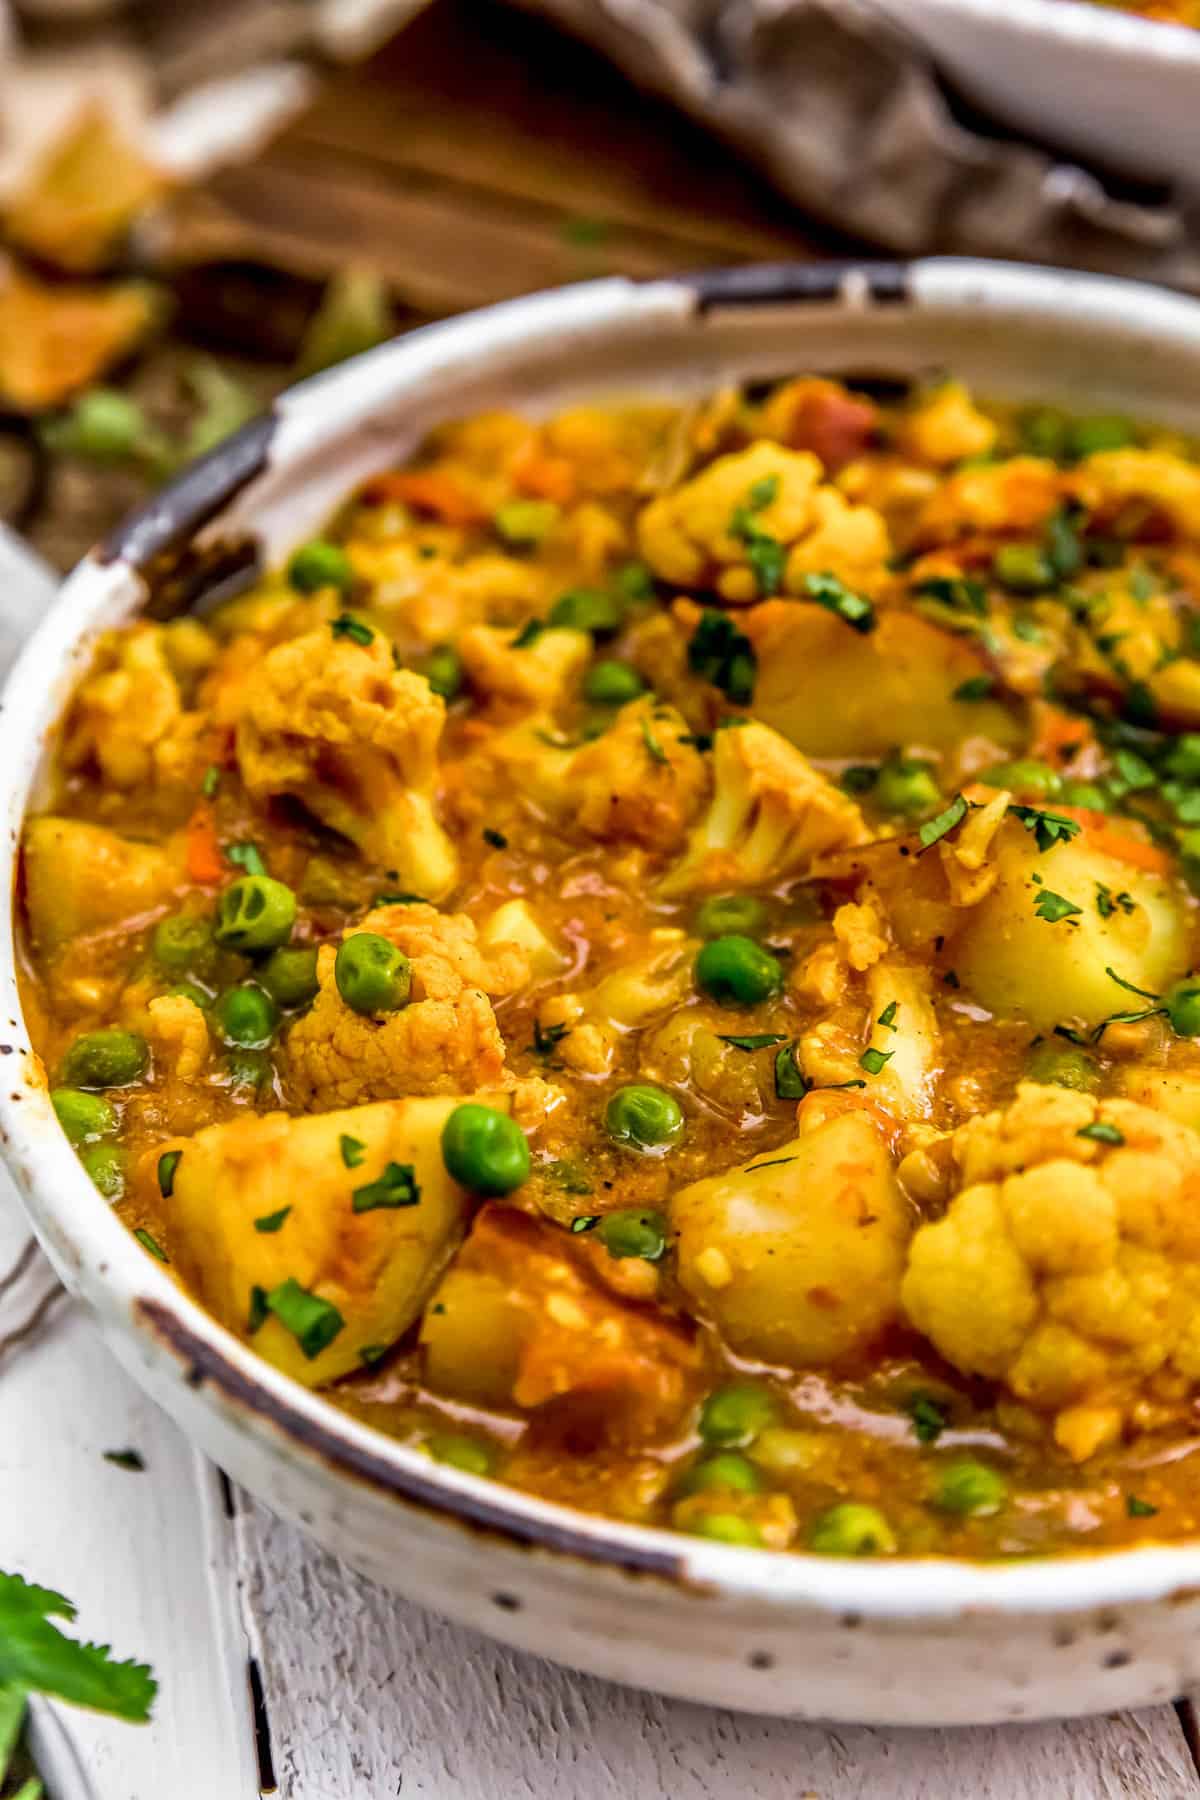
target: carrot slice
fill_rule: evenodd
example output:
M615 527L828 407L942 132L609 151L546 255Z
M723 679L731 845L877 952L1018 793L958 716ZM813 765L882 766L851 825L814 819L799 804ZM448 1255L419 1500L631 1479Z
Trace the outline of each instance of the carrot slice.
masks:
M186 825L186 867L190 880L201 885L211 885L220 882L226 873L226 865L217 836L214 811L210 802L201 799L196 805Z
M467 526L483 522L488 515L478 501L466 491L453 474L441 469L385 472L371 479L363 489L364 499L373 503L397 500L435 517L450 525Z
M566 506L575 498L577 484L574 466L565 458L547 453L532 443L514 458L511 468L513 483L521 493Z
M1166 851L1133 834L1123 827L1123 823L1095 810L1050 802L1047 810L1071 818L1080 824L1091 846L1102 853L1149 873L1163 875L1170 872L1171 858Z
M1037 701L1034 706L1036 728L1029 750L1030 757L1055 765L1068 754L1094 742L1095 736L1092 726L1088 721L1043 701Z

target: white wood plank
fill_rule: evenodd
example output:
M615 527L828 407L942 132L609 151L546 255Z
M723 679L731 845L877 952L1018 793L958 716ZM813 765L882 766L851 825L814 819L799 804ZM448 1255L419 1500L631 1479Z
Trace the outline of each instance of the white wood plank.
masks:
M619 1687L513 1653L381 1592L331 1556L315 1549L257 1504L239 1495L239 1538L246 1558L247 1602L258 1629L276 1769L283 1800L658 1800L975 1800L1195 1800L1200 1787L1176 1714L1168 1707L1080 1722L957 1731L900 1731L818 1726L711 1710Z
M249 1800L258 1790L246 1680L246 1644L238 1621L231 1541L213 1471L113 1361L83 1313L63 1301L47 1330L0 1361L0 1565L62 1590L79 1606L79 1634L113 1644L116 1654L149 1660L161 1682L152 1724L144 1728L65 1708L62 1715L104 1800ZM0 1174L0 1273L7 1269L28 1233L6 1175ZM104 1461L104 1450L136 1448L146 1461L145 1473L127 1472ZM0 1334L19 1309L6 1299L0 1307Z

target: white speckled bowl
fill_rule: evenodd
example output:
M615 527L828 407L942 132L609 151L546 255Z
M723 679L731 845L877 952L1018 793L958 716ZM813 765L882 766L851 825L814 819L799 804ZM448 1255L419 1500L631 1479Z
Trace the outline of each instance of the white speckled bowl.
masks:
M958 1723L1098 1711L1167 1699L1200 1677L1200 1544L989 1566L947 1561L843 1561L738 1549L575 1513L446 1467L367 1429L285 1378L213 1322L133 1240L93 1189L56 1124L20 1013L10 924L0 954L0 1133L35 1230L69 1288L89 1304L119 1359L231 1475L380 1582L510 1642L616 1679L752 1710L885 1723ZM944 365L995 396L1056 399L1095 410L1126 409L1200 430L1200 304L1135 285L992 263L930 260L914 263L750 269L640 284L614 279L529 298L410 335L301 388L162 493L74 572L10 678L0 712L4 880L12 887L19 833L59 713L100 629L133 615L168 571L176 605L209 587L249 532L271 560L314 529L356 479L408 450L435 421L502 403L542 413L587 395L693 391L805 370L905 376Z
M1171 183L1195 194L1200 175L1200 30L1152 21L1125 11L1076 0L873 0L875 4L926 46L964 94L995 120L1118 174Z

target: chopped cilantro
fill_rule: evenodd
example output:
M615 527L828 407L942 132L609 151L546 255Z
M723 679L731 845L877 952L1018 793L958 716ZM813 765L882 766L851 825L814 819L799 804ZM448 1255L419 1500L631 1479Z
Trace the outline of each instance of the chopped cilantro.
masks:
M176 1172L182 1156L182 1151L175 1150L164 1153L159 1159L157 1165L157 1179L160 1193L165 1199L173 1194Z
M1130 1493L1126 1498L1126 1508L1127 1516L1131 1518L1146 1518L1156 1516L1159 1509L1150 1503L1143 1500Z
M248 1316L248 1330L251 1336L258 1331L268 1316L267 1296L266 1289L254 1284L250 1291L250 1302Z
M388 1353L389 1348L387 1344L372 1343L359 1347L357 1354L364 1367L372 1368L382 1361Z
M66 1636L51 1621L56 1618L71 1621L77 1616L74 1604L60 1593L26 1582L21 1576L0 1571L0 1691L36 1692L135 1722L147 1721L158 1688L148 1666L130 1661L115 1662L107 1646L77 1642Z
M373 896L372 906L427 904L424 896L412 892L396 891L382 891Z
M727 615L713 608L705 608L687 649L690 669L720 689L736 705L748 705L752 699L757 669L756 659L750 640L733 623Z
M1120 977L1111 966L1105 965L1105 974L1121 988L1144 999L1156 1001L1162 997L1154 992L1142 989Z
M978 702L990 697L996 686L993 676L982 674L967 678L953 690L952 698L964 702Z
M412 1165L390 1161L379 1178L352 1191L352 1209L357 1214L375 1210L404 1208L418 1204L421 1197L421 1191Z
M333 1304L301 1286L294 1278L289 1277L265 1294L265 1306L295 1338L304 1356L312 1361L334 1341L344 1327L344 1318Z
M1079 1129L1076 1133L1077 1137L1117 1146L1125 1143L1124 1135L1117 1127L1104 1121L1095 1121Z
M749 565L755 577L760 596L767 597L778 592L782 582L786 558L784 546L757 523L756 515L774 502L778 494L779 476L772 473L755 482L749 490L745 502L734 510L729 523L729 535L745 547Z
M1157 785L1158 777L1153 767L1140 755L1131 749L1122 747L1113 752L1113 763L1121 782L1128 791L1143 791Z
M717 1034L720 1041L734 1048L745 1051L753 1051L778 1045L785 1041L783 1036L779 1034L737 1035Z
M209 765L205 772L201 786L202 793L205 798L212 799L216 794L220 780L220 769L215 765Z
M1013 634L1021 641L1035 644L1041 642L1043 634L1034 621L1024 617L1018 617L1013 620L1012 627Z
M368 624L347 613L342 613L332 620L330 628L334 639L348 639L361 646L367 646L373 642L376 633Z
M572 1234L581 1234L592 1230L600 1223L601 1215L580 1215L571 1221L570 1230Z
M531 1048L533 1053L543 1057L549 1056L561 1041L570 1034L570 1027L564 1023L543 1027L535 1020L533 1041Z
M531 618L520 630L512 641L512 648L521 649L529 647L542 635L546 628L544 622L537 618Z
M668 756L652 732L649 720L643 717L640 722L642 738L648 755L652 762L663 765L668 765L669 761Z
M896 1052L884 1052L875 1048L869 1048L862 1053L859 1059L859 1065L869 1074L873 1076L880 1074Z
M1079 914L1084 910L1069 899L1043 887L1036 899L1034 909L1036 917L1047 922L1055 923Z
M933 576L922 580L913 591L916 598L931 600L954 611L969 612L984 618L988 612L987 592L983 583L973 578L961 576Z
M833 613L860 634L867 634L875 629L877 621L874 607L868 599L855 593L833 574L822 572L805 575L804 586L807 597Z
M909 1396L905 1406L913 1423L915 1435L921 1444L935 1443L949 1423L945 1408L924 1390L918 1390Z
M773 1167L786 1165L796 1161L797 1157L782 1157L748 1165L745 1171L747 1173L756 1172Z
M839 778L840 784L845 791L852 794L863 794L869 792L875 785L879 776L879 768L871 765L852 765L843 770Z
M502 850L507 849L509 840L502 832L490 827L485 827L482 833L485 842L495 849Z
M225 854L230 862L244 869L248 875L263 876L267 875L267 867L259 849L253 842L233 844L225 850Z
M774 1077L776 1096L782 1100L799 1100L808 1092L810 1084L799 1067L796 1058L796 1046L794 1042L779 1050L774 1062Z
M891 1000L877 1019L877 1023L889 1030L895 1032L897 1028L895 1022L898 1011L898 1004L897 1000Z
M270 1214L261 1216L253 1221L255 1231L264 1234L273 1234L279 1231L292 1210L293 1205L289 1204Z
M1110 1026L1127 1023L1137 1023L1166 1012L1166 1008L1155 1006L1143 1009L1125 1011L1112 1014L1098 1024L1091 1034L1093 1042L1098 1043Z
M942 977L943 984L953 989L959 989L961 985L958 977L955 971L952 969L945 972Z
M1136 904L1129 893L1123 890L1115 894L1104 883L1096 881L1096 910L1101 918L1110 918L1118 910L1128 915L1135 910Z
M366 1147L363 1142L347 1134L341 1134L339 1140L340 1151L343 1164L346 1168L352 1169L361 1166L366 1154Z
M156 1259L165 1264L169 1263L169 1259L157 1241L149 1231L143 1228L135 1229L133 1234L136 1240Z
M104 1459L117 1467L130 1472L144 1472L146 1465L143 1456L136 1449L129 1448L120 1450L110 1450L103 1452Z
M1015 817L1028 830L1034 835L1038 850L1045 853L1057 843L1072 838L1080 832L1081 826L1077 821L1065 816L1031 806L1011 803L1007 810L1009 816Z
M919 838L923 850L927 850L961 823L968 811L968 802L961 793L954 798L948 807L920 827Z

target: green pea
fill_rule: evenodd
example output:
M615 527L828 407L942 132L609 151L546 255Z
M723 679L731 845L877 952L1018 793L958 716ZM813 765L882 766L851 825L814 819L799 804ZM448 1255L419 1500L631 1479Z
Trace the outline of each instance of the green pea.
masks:
M169 995L186 998L203 1010L208 1007L212 998L212 992L189 979L173 984L167 991Z
M693 927L696 934L707 940L733 934L748 937L756 937L766 928L768 917L767 907L762 900L750 895L731 894L711 897L702 902L694 916Z
M678 1142L684 1131L684 1116L677 1100L664 1089L648 1084L631 1084L616 1090L609 1100L605 1112L605 1129L614 1141L644 1150L668 1148Z
M471 1474L482 1475L489 1474L495 1462L491 1448L480 1440L464 1434L441 1433L426 1438L424 1447L434 1460Z
M76 1145L111 1134L117 1127L117 1115L111 1103L99 1095L71 1087L58 1087L50 1094L51 1102L62 1129L71 1142Z
M914 759L894 758L881 765L872 793L872 802L885 812L918 815L935 811L941 805L942 797L931 763Z
M1063 782L1060 797L1064 803L1072 806L1106 813L1111 810L1111 798L1100 785L1091 782L1071 780Z
M97 1189L105 1198L115 1202L123 1196L126 1183L126 1164L124 1152L118 1145L106 1143L96 1143L85 1146L80 1153L80 1162Z
M315 539L295 550L289 562L286 574L290 585L301 594L313 594L324 588L333 587L344 595L349 593L355 585L355 578L349 558L342 547L325 539Z
M180 976L210 973L215 964L217 954L211 923L206 917L193 913L177 913L161 920L154 929L151 946L154 958L168 974Z
M468 1102L456 1108L450 1115L443 1129L441 1144L444 1164L450 1176L462 1186L475 1193L495 1197L505 1195L521 1185L529 1177L531 1162L527 1141L518 1124L506 1114L476 1103Z
M772 998L782 989L783 971L778 959L744 934L725 934L706 943L698 954L694 966L695 979L700 990L719 1004L727 1006L753 1006Z
M1015 793L1035 795L1040 798L1055 798L1061 794L1063 785L1061 776L1048 764L1032 759L1011 761L992 766L979 774L978 779L985 785L998 789L1003 788Z
M269 1055L262 1049L235 1048L225 1059L224 1069L234 1087L250 1087L260 1090L273 1076L273 1066Z
M301 1006L313 999L318 991L317 966L317 953L314 947L280 947L272 952L258 971L258 978L263 988L281 1007L290 1008Z
M1177 738L1165 758L1162 766L1166 774L1185 783L1200 783L1200 733L1184 733Z
M677 1486L677 1493L682 1497L704 1492L723 1491L750 1493L762 1492L765 1485L760 1471L746 1457L731 1451L703 1458L695 1463L684 1474Z
M1007 1498L1007 1484L996 1471L973 1459L963 1459L947 1466L942 1470L933 1498L933 1504L941 1511L962 1515L975 1516L992 1514L1000 1510Z
M105 1028L77 1037L64 1056L61 1071L64 1085L93 1089L125 1086L137 1081L144 1074L149 1062L149 1047L141 1035L118 1028Z
M1126 417L1117 415L1100 415L1076 421L1070 428L1067 444L1068 453L1075 459L1083 458L1102 451L1125 448L1134 441L1133 425Z
M734 1514L718 1513L702 1514L689 1525L690 1533L721 1543L749 1547L762 1547L763 1541L761 1533L754 1522Z
M711 1393L702 1405L698 1426L700 1436L708 1445L739 1446L752 1442L762 1430L774 1424L777 1418L777 1406L770 1392L760 1385L752 1382L731 1383Z
M408 1003L411 989L411 967L408 957L388 939L372 932L357 932L343 940L337 952L334 971L336 987L344 1002L359 1014L374 1014L398 1011Z
M270 995L254 984L244 984L229 989L218 998L212 1010L214 1028L227 1044L247 1049L259 1049L268 1044L276 1029L279 1019L278 1009Z
M1095 1092L1100 1085L1101 1071L1094 1057L1081 1047L1048 1039L1032 1045L1025 1059L1025 1078L1035 1083L1060 1086L1082 1092Z
M627 663L611 659L597 662L586 673L583 683L583 694L588 701L597 705L620 706L639 697L647 691L647 685L637 670Z
M133 455L138 449L146 428L146 419L141 407L124 393L108 388L96 388L79 396L62 428L63 447L74 453L96 461L116 460Z
M818 1554L846 1556L863 1556L894 1553L897 1548L895 1536L886 1518L877 1508L863 1503L842 1502L826 1510L813 1522L809 1535L809 1547Z
M1012 543L1001 546L993 557L992 572L997 581L1011 592L1022 594L1043 592L1056 586L1055 571L1041 548L1033 544Z
M445 700L452 700L458 695L464 685L464 667L458 654L450 645L443 645L434 649L424 660L421 670L431 689Z
M1021 415L1018 428L1022 448L1034 455L1057 461L1066 451L1070 430L1070 422L1066 415L1057 409L1040 408Z
M548 626L583 631L596 636L610 635L618 630L623 622L624 610L615 596L601 590L576 589L559 596L550 611L547 620Z
M287 942L296 918L297 904L293 891L283 883L265 875L248 875L235 881L220 895L213 932L219 944L232 949L247 952L271 950Z
M625 1208L604 1215L597 1230L597 1236L613 1259L638 1258L651 1262L659 1261L665 1252L667 1243L667 1223L663 1213L650 1209Z
M494 527L504 542L515 548L537 548L554 528L561 516L559 507L552 502L533 499L514 499L499 506L493 516Z
M1195 977L1190 977L1175 984L1165 996L1165 1002L1172 1030L1179 1036L1190 1037L1200 1036L1200 981Z

